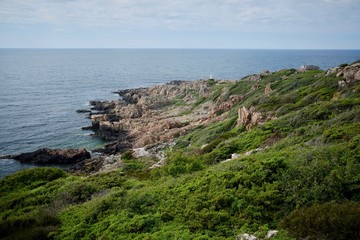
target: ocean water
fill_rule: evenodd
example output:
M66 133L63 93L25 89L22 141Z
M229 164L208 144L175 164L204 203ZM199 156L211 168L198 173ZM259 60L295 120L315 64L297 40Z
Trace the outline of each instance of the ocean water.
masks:
M118 97L110 92L121 89L151 86L168 82L172 80L190 80L207 79L209 75L213 75L216 79L239 79L247 75L257 73L263 70L275 71L286 68L297 68L304 64L314 64L325 70L343 63L350 63L360 59L360 50L246 50L164 49L0 49L0 155L14 154L31 151L44 147L53 148L73 148L84 147L90 150L100 146L104 142L90 136L91 132L81 130L81 127L89 125L90 121L82 114L75 113L77 109L87 108L89 100L112 100ZM9 174L25 168L34 167L28 164L21 164L14 160L6 159L0 161L0 179Z

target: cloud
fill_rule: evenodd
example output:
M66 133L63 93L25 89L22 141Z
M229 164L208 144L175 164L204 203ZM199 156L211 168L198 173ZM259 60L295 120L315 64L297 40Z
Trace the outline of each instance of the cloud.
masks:
M360 20L360 4L357 4L357 0L325 0L313 1L307 0L299 1L291 0L285 1L279 0L194 0L63 0L1 0L0 5L0 23L11 24L45 24L54 25L54 28L65 28L69 26L75 26L87 28L98 27L115 27L122 30L131 29L135 30L145 28L176 30L218 30L241 31L290 31L310 29L315 26L327 30L344 25L360 26Z
M65 0L0 0L0 26L10 26L14 25L31 28L35 28L40 25L50 26L51 29L61 29L64 33L68 28L75 29L97 31L104 28L115 31L123 32L130 31L135 33L141 31L156 32L160 31L167 32L191 32L197 34L205 32L224 33L240 32L245 34L254 33L268 33L281 35L295 33L311 34L326 33L340 34L344 32L359 34L360 13L360 5L357 0L286 0L193 0Z

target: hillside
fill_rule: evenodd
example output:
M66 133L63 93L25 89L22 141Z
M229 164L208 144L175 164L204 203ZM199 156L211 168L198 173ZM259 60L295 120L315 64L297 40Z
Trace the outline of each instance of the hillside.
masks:
M241 234L248 233L263 239L270 228L279 230L278 234L270 239L360 239L360 106L360 62L324 71L320 70L299 71L294 68L248 76L238 81L220 81L210 80L192 83L195 89L183 88L183 92L161 95L169 98L146 94L146 101L140 101L142 108L120 103L92 103L104 113L92 116L94 131L100 136L117 140L101 150L110 155L87 161L77 175L71 174L55 168L38 168L25 170L4 178L0 183L0 238L11 239L234 239ZM158 124L143 126L152 115ZM123 99L138 104L133 98L123 98L127 92L121 92ZM126 130L115 123L121 122L129 124ZM139 154L140 148L154 154ZM137 113L136 117L125 119L131 113ZM140 96L138 92L126 96ZM141 132L149 132L145 137Z

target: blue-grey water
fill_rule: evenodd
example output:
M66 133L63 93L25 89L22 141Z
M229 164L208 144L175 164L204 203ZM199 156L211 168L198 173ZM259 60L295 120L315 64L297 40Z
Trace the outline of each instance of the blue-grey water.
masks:
M258 73L263 70L275 71L285 68L297 68L303 64L314 64L325 70L343 63L350 63L360 59L360 50L235 50L151 49L0 49L0 155L4 155L32 151L42 147L55 148L73 148L84 147L89 150L101 146L102 142L90 136L91 132L81 130L81 127L91 124L85 115L76 113L77 109L87 108L90 100L109 100L117 98L110 92L121 89L149 86L168 82L172 80L190 80L205 79L211 74L217 79L239 79L249 74ZM0 160L0 179L9 174L24 168L33 167L32 165L23 164L10 160Z

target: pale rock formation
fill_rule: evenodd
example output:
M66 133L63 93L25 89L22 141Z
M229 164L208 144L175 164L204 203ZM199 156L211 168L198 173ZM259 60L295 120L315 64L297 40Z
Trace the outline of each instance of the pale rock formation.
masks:
M146 88L131 89L116 91L122 99L114 101L107 102L92 101L93 110L100 111L92 113L90 117L93 126L84 129L90 129L94 131L94 135L109 140L115 140L117 141L107 145L102 151L109 154L129 148L139 148L147 146L153 146L162 143L170 143L176 138L185 133L199 124L208 124L215 121L220 121L226 117L226 114L219 116L219 113L227 112L233 105L242 100L242 96L232 95L229 100L225 102L221 101L214 102L208 101L198 106L194 110L193 104L201 98L205 99L211 96L212 92L212 86L208 85L208 81L173 81L167 84Z
M272 91L271 86L270 88L270 83L268 83L267 85L266 83L265 89L265 93L266 95L270 95Z
M258 238L252 235L245 233L243 234L241 234L236 237L236 240L257 240Z
M338 81L338 84L340 88L345 87L352 83L352 82L360 80L360 63L356 63L348 66L332 68L328 70L327 69L326 76L330 76L331 75L336 74L336 77L343 77L343 80Z
M253 106L249 108L249 109L244 106L238 110L238 117L237 124L239 125L243 125L247 128L245 129L249 129L263 122L268 118L265 116L260 112L255 111L255 109Z
M279 231L277 230L270 230L267 232L266 239L269 239L276 236L277 235Z

